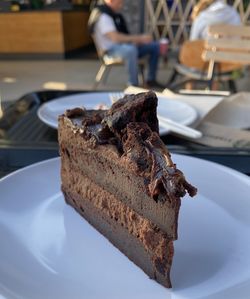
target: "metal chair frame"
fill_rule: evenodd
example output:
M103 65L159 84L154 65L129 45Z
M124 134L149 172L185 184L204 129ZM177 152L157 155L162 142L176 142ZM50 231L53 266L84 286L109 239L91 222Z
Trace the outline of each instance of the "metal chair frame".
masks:
M236 71L242 71L243 67L238 63L234 63L234 61L220 61L220 60L212 62L208 59L204 59L204 53L207 49L208 40L199 40L195 41L186 41L183 45L180 51L179 56L179 62L175 65L173 73L168 82L168 88L176 91L182 87L186 84L190 82L194 83L196 82L205 84L206 89L211 90L215 82L220 82L228 84L228 88L232 94L233 93L237 92L234 75ZM178 76L181 76L181 80L176 80Z
M96 49L98 57L101 63L100 67L96 75L94 84L93 89L95 89L96 90L101 82L106 83L107 81L108 76L112 67L117 66L121 66L125 65L125 61L123 58L109 55L103 52L98 46L98 45L95 40L94 36L92 36ZM141 78L143 86L145 83L145 74L144 76L147 61L147 57L144 57L138 60L139 71L139 74L138 74Z

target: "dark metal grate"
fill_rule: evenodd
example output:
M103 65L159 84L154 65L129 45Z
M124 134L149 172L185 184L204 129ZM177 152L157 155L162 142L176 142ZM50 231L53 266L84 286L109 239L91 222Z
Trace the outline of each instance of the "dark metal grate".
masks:
M8 137L10 140L21 141L30 141L35 142L46 141L50 140L51 141L56 141L57 133L56 135L56 130L50 129L37 118L36 112L36 108L35 111L33 111L27 114L15 124L13 126L8 132Z

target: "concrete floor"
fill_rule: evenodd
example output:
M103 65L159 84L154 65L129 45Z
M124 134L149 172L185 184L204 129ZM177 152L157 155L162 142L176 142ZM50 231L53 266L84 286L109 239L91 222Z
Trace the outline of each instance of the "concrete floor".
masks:
M95 76L99 67L99 61L93 58L89 59L80 59L56 60L22 61L24 60L13 61L0 61L0 90L2 101L6 101L15 100L19 98L23 95L32 91L47 89L69 89L92 90ZM98 89L105 90L123 90L126 86L127 78L125 68L121 66L112 68L107 81L105 85L100 85ZM168 78L172 71L174 60L170 59L167 65L160 61L158 76L158 80L163 84L167 82ZM239 91L250 91L249 71L245 77L237 81L237 86Z
M91 90L93 87L94 79L100 65L98 59L80 59L78 60L62 60L30 61L0 61L0 89L2 100L14 100L29 92L46 89L82 89ZM102 84L97 89L108 90L123 90L126 86L127 78L124 66L116 66L111 69L106 85ZM169 72L169 68L161 63L158 74L161 82L166 82Z

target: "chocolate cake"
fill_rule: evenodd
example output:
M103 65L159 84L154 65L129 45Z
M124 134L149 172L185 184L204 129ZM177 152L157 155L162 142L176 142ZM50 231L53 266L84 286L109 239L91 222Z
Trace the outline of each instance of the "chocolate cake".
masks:
M170 272L174 252L173 241L177 239L178 216L182 197L188 192L190 196L195 196L197 189L187 182L182 172L176 168L166 147L159 137L159 129L156 110L157 106L157 97L152 91L135 95L127 95L112 105L111 110L87 110L80 108L69 110L59 117L59 140L61 160L61 186L66 202L76 209L84 218L106 237L122 252L145 272L150 277L166 287L171 287Z

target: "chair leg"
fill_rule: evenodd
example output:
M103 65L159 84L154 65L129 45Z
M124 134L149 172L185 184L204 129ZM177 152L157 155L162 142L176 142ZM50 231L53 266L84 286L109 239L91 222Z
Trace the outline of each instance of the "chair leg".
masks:
M103 76L103 83L106 84L107 80L108 77L110 72L111 66L106 66L106 71L104 75Z
M229 88L232 93L237 93L237 88L234 80L229 80L228 82Z
M175 80L177 78L178 72L175 70L174 69L166 85L169 86L167 85L172 85L172 84Z
M144 86L146 82L145 81L145 72L144 74L145 66L143 65L139 65L139 69L142 81L143 86Z
M101 81L106 70L106 65L104 64L102 64L96 76L94 85L93 89L97 89L98 86Z
M207 81L207 86L208 90L212 90L213 80L211 80L211 79Z

